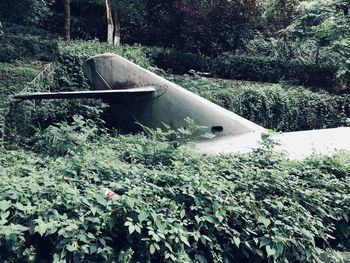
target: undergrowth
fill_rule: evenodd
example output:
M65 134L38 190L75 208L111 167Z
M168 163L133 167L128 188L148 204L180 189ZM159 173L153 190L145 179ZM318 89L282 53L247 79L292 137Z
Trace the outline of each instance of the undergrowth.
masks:
M350 199L350 155L344 153L331 157L313 156L303 161L290 161L274 151L269 142L261 149L245 155L199 155L179 146L195 127L170 132L187 135L178 137L169 136L169 129L152 131L150 137L143 134L132 136L112 135L110 131L100 128L92 121L76 116L72 124L63 123L38 131L34 141L35 150L0 151L0 189L0 261L5 262L91 262L322 262L326 256L328 262L337 261L340 256L333 251L348 248ZM112 198L105 197L101 191L104 186L118 194Z

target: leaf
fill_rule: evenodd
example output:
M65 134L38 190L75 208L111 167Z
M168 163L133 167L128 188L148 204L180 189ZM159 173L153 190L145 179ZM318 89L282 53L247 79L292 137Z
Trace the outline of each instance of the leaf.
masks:
M188 238L182 235L180 235L180 240L185 244L190 247L190 245L187 239Z
M93 254L97 251L97 247L94 245L90 245L89 250L90 250L90 254Z
M19 224L12 224L10 225L12 230L15 231L23 232L29 230L29 228Z
M180 218L183 219L185 215L185 211L183 208L180 213Z
M260 248L269 244L270 244L271 241L270 238L266 237L264 237L260 239L260 247L259 245Z
M155 249L155 248L153 244L151 244L149 248L151 256L153 253L154 255Z
M337 228L338 228L341 234L346 238L348 238L348 237L350 234L350 226L348 224L340 223L342 224L338 224Z
M34 231L39 233L42 237L44 235L48 228L47 229L47 224L44 222L42 221L38 223L38 224L34 229Z
M135 228L133 224L129 224L128 229L129 233L132 234L135 230Z
M267 245L265 249L266 249L267 255L267 257L273 256L275 253L276 252L274 248L270 248L272 247L269 245Z
M6 220L10 214L10 212L9 211L5 211L7 212L0 213L0 217L2 220Z
M74 252L78 250L78 247L76 246L74 246L70 244L68 244L67 246L66 244L66 249L71 252Z
M211 215L209 215L205 217L206 221L207 221L213 224L216 222L216 218Z
M135 201L131 198L127 198L126 200L126 204L132 209L134 208Z
M4 211L8 209L11 205L11 202L9 201L4 200L0 201L0 210Z
M314 235L309 231L303 228L301 231L305 236L311 239L315 238L314 237Z
M148 217L148 213L146 211L142 210L139 212L138 218L139 222L141 222L145 221Z
M275 259L276 257L277 256L282 255L284 250L284 244L279 242L280 243L275 244L276 248L276 254Z
M240 243L240 238L238 237L234 237L233 239L236 246L239 247Z
M268 227L269 226L271 222L270 219L266 218L262 216L259 216L258 221L258 223L260 223L264 225L266 227Z

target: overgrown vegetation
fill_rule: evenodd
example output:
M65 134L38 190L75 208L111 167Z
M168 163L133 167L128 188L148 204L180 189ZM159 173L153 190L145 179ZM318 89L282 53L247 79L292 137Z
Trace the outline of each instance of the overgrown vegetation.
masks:
M209 74L213 77L241 80L255 81L277 83L283 81L291 84L318 87L333 93L339 93L341 90L341 83L337 81L337 68L331 65L316 65L312 63L293 61L288 61L283 59L257 55L237 55L231 52L227 52L213 58L199 54L187 53L170 49L154 48L145 48L148 55L153 63L158 67L164 70L169 71L175 74L186 74L192 70Z
M212 81L196 76L191 78L174 77L176 81L182 86L240 115L265 127L281 131L292 131L347 126L350 115L349 102L349 95L331 95L324 92L315 92L300 88L289 88L279 85L265 85L244 83L240 85L234 85L228 81ZM58 43L55 54L56 62L43 76L27 86L26 91L48 91L89 90L90 86L82 70L82 63L92 55L107 52L115 52L146 68L151 68L151 63L147 57L152 50L146 49L141 46L126 46L114 47L94 41L76 41L67 44L63 42ZM44 128L53 123L60 121L71 121L74 114L80 114L87 117L104 110L105 106L101 101L91 100L69 100L65 101L45 101L38 104L31 102L24 102L12 106L8 116L6 138L11 145L25 144L34 132L34 127L40 127ZM185 68L197 60L185 59L178 61L174 58L170 61L174 65L180 65ZM22 85L20 89L11 88L12 93L21 91ZM165 75L172 80L172 75Z
M90 88L86 78L83 73L82 68L83 62L90 57L97 54L108 53L114 53L120 55L141 66L147 68L151 67L149 61L146 57L141 46L137 45L133 46L112 46L105 43L100 43L97 41L78 41L69 43L60 42L57 49L56 58L60 66L56 68L55 86L56 84L55 90L59 89L70 90L85 90Z
M223 0L209 1L198 0L194 1L135 1L110 1L114 19L120 24L121 40L124 44L139 44L176 50L171 52L165 51L157 61L164 59L169 63L176 52L176 58L187 62L188 58L196 60L189 64L196 66L202 65L204 56L218 61L213 65L215 75L224 72L226 76L250 80L257 74L256 80L284 79L297 84L324 86L329 89L334 88L338 91L346 91L349 86L349 65L348 58L350 53L349 44L349 0L332 0L312 1L290 0L261 0L227 1ZM27 0L15 3L9 0L4 0L0 5L2 20L6 22L3 27L6 36L7 28L13 28L13 23L28 26L40 27L53 33L63 35L64 11L62 2L53 0ZM98 39L104 41L107 35L105 1L76 0L70 1L72 33L74 39ZM253 68L258 63L257 70L241 72L237 64L241 63ZM1 52L9 59L20 55L9 48ZM184 70L187 66L172 65L174 72ZM26 39L27 46L31 46L35 39ZM226 61L224 68L220 68L222 58ZM18 43L23 40L14 38ZM230 65L233 69L226 69ZM253 76L248 72L254 72ZM216 66L219 70L215 71Z
M108 106L101 101L92 100L15 102L9 96L17 92L85 90L91 89L80 67L84 60L98 53L114 52L148 69L154 70L190 90L263 126L280 131L292 131L349 125L350 108L349 85L349 0L301 1L297 0L139 1L112 1L113 18L121 24L121 40L124 45L117 47L98 42L106 39L105 1L76 0L67 2L72 12L72 38L90 41L61 42L58 36L63 34L64 13L61 0L28 0L18 1L2 0L0 6L0 91L3 96L0 105L0 262L185 262L205 263L250 262L342 262L340 251L350 251L350 155L346 152L339 152L333 156L312 156L302 161L293 161L274 151L274 142L265 134L261 148L244 155L200 155L189 150L193 137L202 136L202 128L187 118L187 126L175 131L165 123L163 129L153 130L143 126L147 134L120 135L101 119L108 114ZM182 75L190 70L208 72L211 76L279 83L278 85L171 75L151 65ZM105 188L111 189L117 195L105 196ZM308 85L317 87L293 87L288 84Z
M95 41L78 41L67 44L63 42L59 42L55 52L56 64L52 66L39 78L35 81L26 85L25 92L81 90L89 90L90 86L82 70L82 64L85 60L93 55L100 53L111 52L121 55L147 68L150 65L140 46L132 46L110 47L109 45ZM79 114L85 117L90 116L92 119L97 120L93 116L100 113L107 107L103 102L98 100L80 99L81 100L49 101L43 101L38 104L34 102L30 101L18 103L14 102L11 106L6 108L9 112L7 116L7 128L5 131L7 146L13 146L26 144L31 136L33 135L36 127L44 128L53 123L61 121L71 121L74 114ZM20 92L25 87L23 86L16 92ZM11 89L13 94L15 90Z
M3 142L6 116L9 112L11 100L10 96L21 91L25 86L29 82L38 74L43 67L43 63L36 62L26 63L17 61L16 63L0 63L0 92L2 96L0 103L0 144L2 147Z
M57 262L96 261L139 262L157 261L166 262L261 262L269 260L277 262L310 262L319 261L327 255L328 262L336 261L339 256L332 249L345 249L349 232L349 157L346 153L331 157L312 157L302 162L288 161L279 154L271 153L271 147L241 156L201 156L179 148L172 142L156 139L168 136L166 131L154 131L158 135L148 138L144 135L111 137L93 123L76 116L71 126L64 123L50 127L37 135L36 148L37 153L29 151L1 151L0 156L1 195L0 208L0 232L1 262L46 260ZM108 187L118 194L113 198L105 197L101 191L101 187Z
M43 30L27 26L21 26L16 24L4 23L3 26L3 35L0 39L0 62L10 62L18 60L27 60L25 61L36 60L49 61L53 60L53 56L58 40L58 36Z
M331 95L325 92L320 91L314 92L301 87L296 87L280 85L240 82L233 82L225 80L212 80L198 76L190 77L177 76L172 79L182 86L216 103L221 106L265 127L281 131L294 131L337 127L348 125L348 119L350 115L349 103L350 99L350 95Z

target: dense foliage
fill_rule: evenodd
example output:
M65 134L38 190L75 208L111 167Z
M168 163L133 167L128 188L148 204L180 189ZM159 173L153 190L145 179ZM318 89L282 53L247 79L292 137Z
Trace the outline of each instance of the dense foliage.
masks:
M57 49L56 55L56 59L59 64L55 71L56 76L55 79L57 83L55 83L56 87L55 90L59 89L72 90L82 90L90 89L82 70L82 65L85 60L94 55L108 52L118 54L143 67L147 68L151 67L149 61L146 57L141 46L137 45L133 46L112 46L105 43L100 43L96 41L77 41L69 43L60 42Z
M112 47L106 44L93 41L86 42L79 41L66 44L60 41L57 45L54 56L56 60L56 64L54 64L44 72L33 82L16 88L11 88L10 95L20 91L27 92L40 92L70 90L89 90L90 86L82 70L82 63L89 57L98 53L113 52L121 55L145 67L149 67L149 63L140 46L128 46ZM55 122L66 120L71 120L74 114L80 114L83 116L93 116L105 109L105 104L98 100L81 99L79 100L69 100L61 101L57 100L51 101L44 101L39 104L32 101L28 101L19 103L13 102L7 116L7 130L5 130L6 140L9 145L20 145L28 140L33 134L36 127L46 127Z
M304 1L300 3L298 15L294 18L292 23L285 29L285 32L295 38L302 42L306 40L313 42L316 44L314 59L316 64L318 64L322 58L326 62L338 65L339 70L338 71L337 76L340 81L343 88L345 89L348 87L350 80L350 63L348 59L350 52L350 18L349 14L350 4L348 0L323 0L321 1ZM320 53L324 56L320 58Z
M38 60L49 61L53 59L52 53L53 54L57 44L58 36L54 34L51 34L47 31L27 26L21 26L16 24L4 23L3 26L4 29L2 38L0 35L0 62L11 62L17 60Z
M105 0L69 0L72 14L72 38L90 41L60 42L58 36L63 34L63 0L1 0L0 5L0 135L0 262L193 262L197 263L258 262L341 262L339 251L350 251L350 154L342 151L333 156L312 156L302 161L293 161L274 151L275 143L265 134L261 148L244 155L200 155L191 151L190 141L203 129L187 118L187 126L175 131L165 124L163 129L152 130L143 126L147 134L122 135L108 126L108 106L100 100L13 101L10 96L17 92L87 90L91 88L83 74L81 66L84 60L98 53L113 52L162 75L190 90L263 126L280 131L292 131L350 125L350 96L345 93L349 85L349 0L302 1L298 0L217 0L213 1L165 0L112 1L113 19L120 22L122 43L131 44L116 47L97 42L106 38ZM182 74L193 70L219 77L281 83L277 85L171 75L152 66ZM343 95L335 95L316 89L320 87L332 92L345 91ZM117 193L112 197L105 194L106 187ZM312 88L289 86L289 84L317 86Z
M158 67L176 74L185 74L192 70L209 73L212 76L229 79L258 81L265 82L277 83L281 81L287 82L291 84L320 87L331 92L337 92L341 91L342 85L337 79L337 68L330 65L316 65L311 63L296 61L288 61L284 59L258 55L236 55L231 52L227 52L213 58L199 54L179 51L172 49L167 49L152 47L145 48L147 54L153 63Z
M347 125L350 116L349 101L349 95L338 96L320 92L313 92L300 88L289 89L276 85L257 85L251 84L233 85L228 81L217 82L195 77L193 78L174 78L180 85L196 93L265 127L282 131L290 131L337 127ZM45 72L41 78L27 86L26 91L39 91L86 90L90 88L81 66L85 59L95 54L107 52L113 52L123 56L146 68L151 68L148 56L155 62L178 67L184 71L199 60L192 59L191 54L179 61L175 59L169 60L161 60L161 56L156 53L159 49L150 49L139 46L126 46L114 47L94 41L87 42L78 41L68 43L59 42L55 53L56 65L52 66L49 71ZM88 100L68 100L66 101L44 101L38 105L31 102L25 102L13 105L7 117L8 129L6 133L7 141L12 144L21 144L34 133L34 127L46 127L52 123L64 120L71 120L74 114L80 114L86 117L98 112L104 111L107 118L109 113L102 101ZM202 63L198 67L204 67L209 60L203 56ZM178 56L179 53L169 51L168 56ZM257 71L262 77L264 71ZM248 69L242 66L236 69ZM13 94L17 90L11 88ZM167 77L172 78L169 74Z
M343 153L333 157L313 157L301 162L288 161L279 154L272 153L271 145L267 143L262 149L248 155L238 156L201 156L176 148L176 144L163 139L168 134L158 129L150 139L143 135L113 137L104 135L106 131L98 129L94 123L75 116L73 124L62 123L38 133L35 142L35 152L21 150L0 152L0 186L0 242L2 262L36 262L42 260L57 262L101 262L228 262L263 262L268 260L278 262L314 262L326 257L329 263L339 257L331 250L345 248L350 229L348 223L350 207L349 156ZM118 194L113 198L105 197L101 191L102 187L108 187Z
M43 68L43 64L35 62L27 63L17 61L16 63L0 63L0 92L2 96L0 102L0 145L3 146L4 133L6 117L9 111L11 100L10 95L20 92L23 88L25 84L31 81Z
M201 0L189 1L170 0L162 1L127 1L111 1L114 20L121 24L121 40L125 45L138 43L143 45L170 48L183 52L186 60L191 57L197 60L194 66L202 65L203 56L207 56L218 63L210 64L214 73L227 72L223 75L233 78L238 77L248 80L253 77L238 73L236 64L243 63L250 67L254 66L254 61L261 66L257 69L269 77L258 77L254 79L264 81L271 79L286 79L297 84L328 86L333 86L346 91L350 83L348 58L350 54L349 41L349 0L302 1L298 0L236 0L228 1L224 0L206 1ZM31 0L16 2L4 0L0 7L3 21L20 24L39 26L57 34L63 34L64 14L62 1L48 0L43 1ZM70 5L72 16L72 37L76 39L106 39L107 29L105 14L105 1L73 0ZM7 60L20 57L22 54L10 49L0 49ZM174 57L174 52L165 52L162 56L171 55L164 60L171 61ZM276 70L281 64L285 66L283 70ZM175 57L182 61L180 53ZM177 67L179 72L187 68ZM30 46L31 38L25 41ZM220 65L222 60L226 61L224 65ZM229 56L220 54L229 52ZM188 52L197 53L189 56ZM3 28L9 27L7 22Z
M190 71L193 70L201 72L211 72L212 66L214 60L206 56L199 54L188 52L184 52L173 49L168 49L156 47L144 47L145 52L152 63L159 68L172 73L177 74L186 74Z
M231 79L250 80L254 81L269 82L275 83L280 81L284 81L298 85L313 86L322 87L330 91L337 91L339 88L336 83L336 68L330 66L326 66L286 61L286 60L270 58L271 57L255 56L235 55L228 53L224 53L215 60L212 70L215 76Z
M350 109L349 105L350 99L350 95L331 95L325 92L319 91L311 91L301 87L294 87L282 85L263 84L222 80L212 80L198 76L190 77L178 77L171 78L180 85L216 103L221 106L265 127L282 131L294 131L337 127L349 125L348 120L350 116Z

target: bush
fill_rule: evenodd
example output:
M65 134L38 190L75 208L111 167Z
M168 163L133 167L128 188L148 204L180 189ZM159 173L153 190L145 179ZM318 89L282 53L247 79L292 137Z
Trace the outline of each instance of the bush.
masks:
M146 68L150 65L140 46L120 46L116 47L105 43L100 43L96 41L73 41L68 43L64 42L59 42L55 54L56 64L43 74L42 78L38 79L35 83L31 83L27 88L27 92L39 92L56 91L89 90L91 88L82 70L82 64L87 58L100 53L110 52L118 54ZM7 147L26 144L30 141L35 131L34 127L39 128L45 128L56 122L63 121L72 122L74 114L79 114L85 117L90 117L96 119L107 106L101 100L87 99L80 99L78 100L61 100L41 101L39 104L32 101L23 102L12 105L11 110L7 117L8 128L6 134Z
M18 92L25 87L26 84L35 78L35 76L39 73L43 66L41 63L25 63L17 61L17 62L11 64L7 63L0 63L0 90L2 95L7 96L14 93Z
M1 146L2 144L3 134L5 123L5 117L8 113L11 101L10 96L21 91L27 83L33 79L40 71L42 68L42 63L25 63L17 61L17 62L12 64L4 63L0 63L0 92L2 96L0 103L0 130Z
M100 43L96 41L75 41L70 43L60 42L56 54L56 59L59 64L55 71L56 88L68 90L79 90L90 89L85 76L82 70L82 65L85 60L94 55L108 52L120 55L145 68L149 68L150 64L143 51L142 47L137 45L133 46L115 46L105 43Z
M331 248L345 249L348 232L350 179L349 156L344 154L332 157L314 157L301 162L288 161L270 150L260 150L247 155L200 156L178 148L163 141L158 142L155 137L147 138L143 135L107 137L95 130L89 136L92 140L78 140L79 151L75 145L62 152L56 141L50 146L60 157L51 157L51 151L45 151L39 154L24 150L0 152L0 221L0 261L5 262L36 262L40 261L71 262L83 261L92 262L264 262L318 262L324 254L333 255ZM103 197L101 187L108 187L118 195L113 198ZM149 148L156 148L163 159L149 158ZM48 134L64 133L68 128L64 125L56 126L58 130L47 130ZM74 123L69 136L82 138Z
M146 48L147 54L155 65L162 69L170 71L175 74L185 74L192 70L203 72L210 72L213 76L230 79L256 81L277 83L284 80L290 84L312 86L316 86L333 92L338 91L338 84L336 80L336 76L337 68L329 66L321 65L305 64L294 61L290 62L281 59L259 56L235 55L228 53L224 53L215 58L210 58L200 54L178 51L172 49L154 48Z
M290 62L278 59L266 57L254 57L242 55L234 55L229 53L225 53L216 58L212 68L214 75L226 78L233 79L248 80L266 82L271 82L275 83L283 80L287 81L291 84L322 87L331 90L336 84L335 80L336 78L336 73L337 69L329 66L306 64L302 64L298 62Z
M145 49L148 56L154 65L162 69L167 70L171 70L172 73L177 74L183 74L187 73L191 70L205 72L209 71L209 65L210 61L209 58L203 55L194 53L177 51L172 49L168 49L153 47L147 47Z
M239 84L228 81L212 81L197 76L192 78L186 77L177 77L173 80L180 85L212 101L217 104L267 128L274 129L280 131L295 131L337 127L347 125L347 120L350 116L349 105L350 95L331 95L325 92L315 92L302 88L284 88L278 84L273 85L269 84L264 85L258 84Z
M23 26L15 25L17 24L4 23L4 37L0 39L0 62L11 62L17 60L38 60L49 61L53 60L53 54L57 44L58 40L57 35L51 34L43 30L38 29L31 27Z

